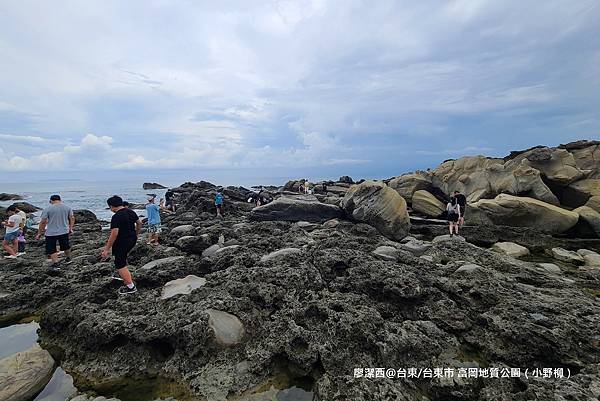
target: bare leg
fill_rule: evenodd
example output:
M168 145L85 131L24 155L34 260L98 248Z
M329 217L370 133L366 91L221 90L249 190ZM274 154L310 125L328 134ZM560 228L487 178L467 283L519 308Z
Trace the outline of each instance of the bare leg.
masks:
M12 256L16 255L16 253L14 250L10 245L8 241L4 240L3 241L3 248Z
M453 224L451 221L449 224L449 229L450 235L453 235Z
M129 285L133 283L132 277L130 272L127 266L117 270L120 276L123 280L125 284L125 285Z
M67 250L65 250L64 253L66 257L71 257L71 249Z
M58 254L59 256L58 252L56 252L52 254L51 253L50 257L53 263L58 263Z

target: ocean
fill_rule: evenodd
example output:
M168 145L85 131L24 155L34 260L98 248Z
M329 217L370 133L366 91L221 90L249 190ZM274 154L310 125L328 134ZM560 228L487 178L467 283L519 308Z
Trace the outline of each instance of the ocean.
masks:
M118 195L131 203L145 203L148 193L157 194L158 198L164 197L165 189L146 190L142 189L142 182L136 181L127 181L111 182L80 180L57 180L53 181L46 181L22 183L9 183L0 185L0 192L19 194L25 197L24 201L41 208L47 207L50 196L54 194L59 194L65 203L75 209L85 209L94 212L100 220L110 220L112 213L107 207L106 200L113 195ZM2 201L0 206L9 206L14 201ZM172 186L178 186L182 183L172 183ZM170 183L160 183L166 187Z

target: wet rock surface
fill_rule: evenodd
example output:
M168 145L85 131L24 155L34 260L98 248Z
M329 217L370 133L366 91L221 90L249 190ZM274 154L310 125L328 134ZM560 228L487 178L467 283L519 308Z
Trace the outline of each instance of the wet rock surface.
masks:
M125 297L115 294L120 284L110 279L114 266L98 258L107 233L90 229L96 222L83 223L72 237L74 262L57 273L49 273L43 259L43 244L31 240L26 257L1 262L0 289L0 314L4 320L25 314L40 313L41 344L52 352L77 383L94 389L123 378L150 374L171 379L188 387L197 399L218 400L234 399L261 387L282 365L293 378L309 379L316 400L530 400L590 400L597 396L600 356L597 329L600 325L600 271L543 255L554 246L571 251L586 249L588 258L600 250L597 241L552 236L527 228L463 226L460 237L448 237L446 225L426 224L404 228L397 241L383 234L376 220L359 220L343 214L313 220L311 226L284 220L254 220L243 202L228 200L223 219L215 219L212 202L215 187L208 183L186 184L176 189L178 212L162 214L166 229L160 246L148 246L142 237L129 257L138 293ZM354 368L406 368L562 368L571 372L570 380L525 378L469 379L456 377L452 380L354 377ZM191 275L207 281L188 293L161 300L165 284ZM502 240L525 246L533 253L519 260L486 248ZM189 231L209 246L202 251L175 245ZM189 225L193 230L171 235L174 227ZM539 263L553 263L557 269Z
M55 362L49 353L38 345L36 345L26 350L4 358L0 359L0 400L15 401L28 401L44 388L51 378L54 368Z

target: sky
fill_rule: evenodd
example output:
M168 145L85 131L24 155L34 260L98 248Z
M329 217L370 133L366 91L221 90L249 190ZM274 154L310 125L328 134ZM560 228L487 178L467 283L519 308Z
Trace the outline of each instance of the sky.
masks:
M50 175L57 177L175 176L185 178L236 176L333 178L343 174L380 179L436 165L446 159L469 155L503 156L514 150L542 144L553 146L579 139L600 139L600 4L597 0L541 1L505 0L408 1L310 0L287 1L87 0L5 0L0 3L0 183Z

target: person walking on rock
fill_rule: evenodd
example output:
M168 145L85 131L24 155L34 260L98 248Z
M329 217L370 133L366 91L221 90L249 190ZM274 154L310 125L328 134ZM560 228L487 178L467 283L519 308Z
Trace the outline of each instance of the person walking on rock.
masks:
M216 217L223 217L222 213L223 209L224 198L222 193L219 189L215 196Z
M464 221L466 209L466 205L467 201L466 196L461 193L457 190L455 190L454 193L454 197L457 201L457 202L460 207L460 213L459 224L460 226L464 225Z
M68 206L63 203L59 195L52 195L50 198L50 206L43 210L37 236L35 237L37 241L43 234L45 237L45 247L46 253L50 258L52 263L50 267L53 270L59 270L59 264L57 246L57 242L66 257L64 261L68 265L71 261L71 250L69 237L73 232L75 221L73 210Z
M459 233L460 207L456 198L453 196L448 204L446 208L447 212L447 219L449 223L449 227L450 235L453 236L454 234L458 235Z
M114 214L111 219L110 234L101 255L103 260L107 260L112 248L114 258L114 264L117 271L112 277L113 279L123 281L125 285L118 290L119 294L124 295L135 293L137 289L133 281L132 276L128 268L127 258L128 254L135 246L142 226L142 222L134 211L123 206L123 201L121 197L115 195L108 199L107 203L111 210Z
M159 236L161 232L161 220L160 211L162 207L155 204L156 195L152 194L148 194L148 202L145 207L147 213L148 227L148 235L147 244L153 244L158 245L159 241Z
M2 244L4 249L9 255L4 257L11 259L16 259L18 251L18 238L20 231L21 216L17 212L15 206L10 206L5 210L8 216L7 220L2 222L2 224L6 229Z

